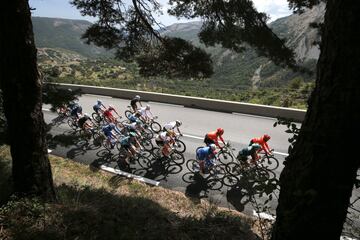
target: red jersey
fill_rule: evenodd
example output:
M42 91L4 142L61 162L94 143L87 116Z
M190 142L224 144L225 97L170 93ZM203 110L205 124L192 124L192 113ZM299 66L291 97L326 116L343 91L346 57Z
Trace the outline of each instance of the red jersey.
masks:
M216 145L219 146L218 142L218 138L223 142L224 142L224 138L223 140L222 136L218 136L217 133L217 131L215 131L207 133L207 137L215 142Z
M111 110L105 110L103 114L105 116L109 118L113 117L113 116L111 112Z
M264 150L267 154L271 154L270 148L269 147L267 143L264 139L265 138L262 137L258 138L254 138L250 140L254 143L259 143L257 144L261 145L262 149L260 150Z

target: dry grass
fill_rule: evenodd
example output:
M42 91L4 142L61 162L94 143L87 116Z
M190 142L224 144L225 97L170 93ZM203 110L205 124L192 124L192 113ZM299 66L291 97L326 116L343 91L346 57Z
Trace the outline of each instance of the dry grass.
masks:
M237 212L219 208L202 199L198 204L187 198L184 194L159 187L152 187L139 182L130 180L100 171L95 171L88 166L65 159L51 156L51 163L58 199L57 203L43 203L35 199L19 199L13 198L4 206L0 210L0 239L243 239L248 240L256 238L252 228L254 220ZM1 148L0 155L2 159L7 149Z

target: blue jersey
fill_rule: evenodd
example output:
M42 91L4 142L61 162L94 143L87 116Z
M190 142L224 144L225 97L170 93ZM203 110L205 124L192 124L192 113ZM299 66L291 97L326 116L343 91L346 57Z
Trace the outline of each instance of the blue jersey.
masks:
M205 147L198 149L196 153L198 159L201 160L209 160L215 157L215 156L211 150L210 147Z
M98 103L93 106L93 110L96 112L98 112L99 108L100 110L102 105L101 103Z
M113 130L111 126L109 125L105 125L107 126L102 127L102 130L106 136L111 135L112 135L112 130Z
M133 115L130 115L129 118L130 122L133 123L137 121L139 119Z

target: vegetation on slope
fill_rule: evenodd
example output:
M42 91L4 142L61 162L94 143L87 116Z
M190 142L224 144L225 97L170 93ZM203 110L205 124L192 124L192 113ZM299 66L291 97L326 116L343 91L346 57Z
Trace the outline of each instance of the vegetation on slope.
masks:
M58 199L56 203L43 203L36 199L18 199L14 197L5 205L0 208L0 239L165 239L256 239L253 231L256 227L254 220L242 214L232 211L218 208L204 200L198 201L193 201L180 193L158 187L153 187L134 181L129 180L92 169L87 166L68 160L52 156L51 163ZM0 162L10 162L10 156L8 148L3 146L0 150Z

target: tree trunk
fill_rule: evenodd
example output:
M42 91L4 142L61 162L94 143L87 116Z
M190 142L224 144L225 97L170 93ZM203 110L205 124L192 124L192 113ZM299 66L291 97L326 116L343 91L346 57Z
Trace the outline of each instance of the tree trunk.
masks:
M287 239L339 239L342 231L342 227L346 217L349 201L360 163L356 147L359 141L359 132L358 125L360 121L359 113L360 93L359 83L360 69L360 41L359 37L360 11L360 0L328 0L322 37L321 53L317 67L316 87L309 101L309 108L302 126L297 143L285 163L285 167L280 178L281 188L276 221L272 235L272 240Z
M36 48L34 42L30 10L27 0L12 0L2 2L0 13L1 23L1 64L1 87L3 95L5 115L7 119L10 145L13 164L12 174L15 192L22 195L34 195L39 196L47 200L55 200L55 194L52 179L52 175L47 151L45 123L43 119L42 108L42 86L37 67L37 63Z

